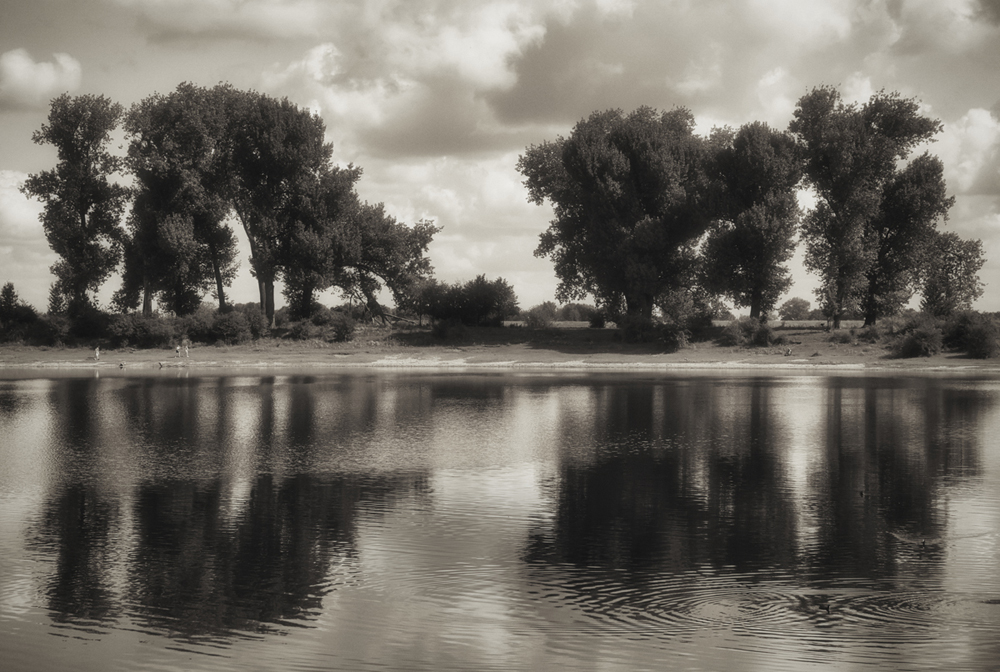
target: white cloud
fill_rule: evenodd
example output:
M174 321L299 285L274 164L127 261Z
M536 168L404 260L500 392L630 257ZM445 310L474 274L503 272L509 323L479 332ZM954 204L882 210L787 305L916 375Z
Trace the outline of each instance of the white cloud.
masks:
M938 154L944 163L950 190L963 194L1000 196L1000 121L986 109L972 109L957 121L946 124L938 142L930 151Z
M14 171L0 170L0 283L13 282L20 298L40 309L44 309L47 302L47 289L52 279L48 269L56 258L49 248L37 216L42 212L42 204L24 196L18 189L28 175Z
M54 62L45 62L35 63L27 51L23 49L14 49L0 55L0 109L43 109L48 103L50 99L65 92L75 91L80 86L81 74L81 64L70 55L63 53L53 54Z
M292 38L317 35L330 15L329 3L318 0L114 0L118 5L137 11L145 27L156 36L165 38L189 36L226 36L256 38Z

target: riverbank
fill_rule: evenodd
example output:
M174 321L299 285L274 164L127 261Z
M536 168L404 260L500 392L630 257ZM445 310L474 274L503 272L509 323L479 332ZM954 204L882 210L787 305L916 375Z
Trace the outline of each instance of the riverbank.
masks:
M931 357L897 359L885 346L851 339L849 330L832 334L820 328L776 328L784 343L769 347L729 347L710 342L696 343L672 353L654 345L621 343L611 329L563 328L536 330L517 328L471 331L459 342L436 342L426 330L393 331L373 330L360 333L351 343L266 339L244 345L193 346L187 354L170 349L136 349L102 350L98 360L91 348L0 345L0 378L22 377L30 372L88 370L145 373L167 369L276 369L313 370L343 367L482 369L760 369L908 371L945 370L1000 373L1000 361L971 359L961 353L944 353Z

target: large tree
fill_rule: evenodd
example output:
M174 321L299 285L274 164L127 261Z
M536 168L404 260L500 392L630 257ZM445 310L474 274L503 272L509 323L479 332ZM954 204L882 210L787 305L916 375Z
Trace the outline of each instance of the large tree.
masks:
M955 199L947 196L942 163L938 158L925 153L894 173L885 184L879 209L867 228L865 239L866 248L874 254L866 274L867 286L861 301L866 326L874 324L879 317L894 314L906 304L920 285L920 279L925 263L934 265L938 262L927 254L928 246L935 241L937 221L945 219Z
M552 258L559 281L556 298L564 302L592 294L606 311L649 319L658 296L686 281L694 262L693 244L708 226L706 160L709 153L706 141L694 134L694 118L686 108L661 113L644 106L627 115L620 110L597 112L576 124L569 137L528 147L517 163L533 203L551 202L555 215L534 254Z
M898 166L916 146L932 139L942 128L941 123L920 114L918 103L894 93L878 92L864 105L843 103L838 91L831 87L818 87L800 99L789 127L801 143L805 157L805 176L817 195L817 205L804 219L802 228L806 249L805 266L821 276L821 286L817 293L825 311L833 317L833 326L839 329L841 317L859 307L872 281L869 273L878 261L877 237L873 232L883 208L887 188L897 180Z
M136 178L138 192L129 222L131 233L126 255L125 282L118 302L134 304L141 285L144 315L151 312L151 293L158 292L163 303L179 314L197 307L203 293L213 288L221 310L226 307L225 291L236 272L236 239L224 221L229 213L229 125L235 92L226 85L207 89L184 82L170 95L153 94L135 105L126 116L125 128L130 138L127 163Z
M52 101L47 123L32 135L36 144L50 144L56 147L58 162L54 169L30 175L21 188L23 192L44 202L44 209L40 217L49 245L60 258L51 269L56 278L52 293L66 298L71 315L91 304L90 293L95 292L114 270L120 260L122 233L120 222L128 194L127 188L112 181L111 177L122 169L121 159L108 152L112 132L118 127L124 112L122 106L103 96L86 95L75 97L63 94Z
M324 141L325 126L321 117L298 107L286 99L279 100L256 92L236 93L237 103L233 109L230 129L232 184L232 203L250 244L252 271L258 283L261 307L269 323L274 323L274 284L286 264L291 233L302 219L305 208L302 201L315 192L317 180L329 167L333 147Z
M981 240L962 240L955 232L934 233L926 251L927 257L924 268L922 309L936 316L947 317L956 310L971 309L973 302L983 294L984 288L977 275L985 262Z
M760 122L743 125L731 140L723 140L712 164L719 189L716 207L720 217L709 234L704 247L704 283L710 291L727 296L738 306L749 307L751 317L760 318L774 307L779 297L791 284L786 263L792 256L799 213L795 192L802 173L799 152L793 138Z

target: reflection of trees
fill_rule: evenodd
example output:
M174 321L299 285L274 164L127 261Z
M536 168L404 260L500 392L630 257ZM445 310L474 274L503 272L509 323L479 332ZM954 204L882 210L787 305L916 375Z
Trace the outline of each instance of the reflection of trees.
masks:
M364 494L361 488L346 481L323 481L311 476L294 477L282 482L267 474L258 476L244 508L233 521L226 516L222 483L173 482L142 487L137 503L137 547L130 568L130 601L149 623L195 636L234 630L255 631L286 619L305 619L320 606L327 574L334 557L349 554L355 508Z
M915 553L897 535L946 535L941 508L945 477L958 478L977 474L981 448L973 439L985 413L997 403L994 395L929 379L906 379L830 377L814 397L825 411L817 426L799 432L800 444L789 443L791 418L783 417L771 394L782 383L773 381L695 379L662 385L607 385L594 389L592 440L596 447L581 460L581 452L567 447L554 492L556 515L552 523L529 540L526 561L618 569L683 572L708 564L743 571L774 567L797 573L879 578L899 572L899 553ZM796 495L788 476L792 459L809 468ZM814 522L815 530L799 529L802 516Z
M55 573L46 589L47 605L56 621L103 621L115 618L121 610L112 587L112 540L121 521L113 504L102 498L95 489L77 484L65 488L48 504L40 527L34 531L29 543L36 549L55 557Z
M794 519L784 489L780 452L771 437L777 433L768 412L767 387L750 385L720 387L704 381L686 386L607 386L597 391L594 439L608 447L587 463L569 459L563 463L557 498L557 513L551 539L535 538L528 553L529 559L545 557L553 561L631 569L650 567L680 571L704 562L737 566L758 565L794 555L795 535Z

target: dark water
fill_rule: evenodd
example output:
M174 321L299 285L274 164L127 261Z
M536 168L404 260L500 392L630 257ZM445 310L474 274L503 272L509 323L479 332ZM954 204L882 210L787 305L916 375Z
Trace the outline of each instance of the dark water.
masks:
M603 670L1000 669L1000 380L941 377L429 374L383 372L316 376L136 377L0 381L0 666L5 670Z

